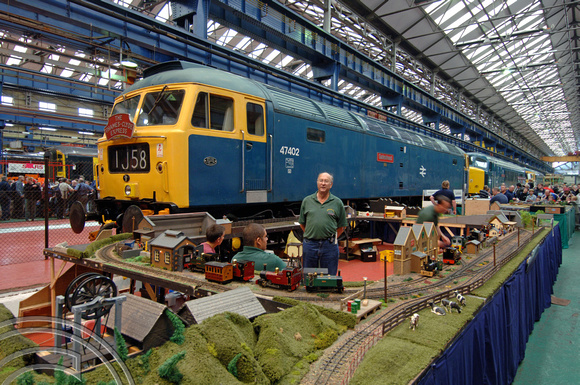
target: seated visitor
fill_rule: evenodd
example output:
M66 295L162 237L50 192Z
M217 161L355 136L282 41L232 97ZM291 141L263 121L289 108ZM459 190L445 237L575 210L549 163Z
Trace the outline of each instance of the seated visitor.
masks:
M251 223L244 228L243 233L243 241L244 247L242 251L237 253L233 258L237 261L254 261L255 265L255 269L261 270L266 263L266 270L273 271L277 268L282 269L286 268L286 263L276 255L265 251L267 247L267 233L262 225L255 223Z

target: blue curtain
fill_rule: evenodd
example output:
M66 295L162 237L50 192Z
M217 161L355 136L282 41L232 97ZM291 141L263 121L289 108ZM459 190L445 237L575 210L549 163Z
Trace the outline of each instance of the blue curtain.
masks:
M543 312L551 303L552 287L557 277L558 269L562 261L562 248L560 232L556 225L540 246L535 258L528 258L531 262L524 261L490 300L483 307L475 317L456 338L451 345L431 366L423 378L419 380L419 384L424 385L438 384L442 385L489 384L508 384L512 382L519 364L524 357L526 344L535 322L539 320Z

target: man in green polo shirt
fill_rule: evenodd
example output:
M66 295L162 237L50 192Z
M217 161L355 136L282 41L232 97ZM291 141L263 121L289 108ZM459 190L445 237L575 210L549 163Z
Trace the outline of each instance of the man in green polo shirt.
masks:
M275 271L276 268L283 269L288 265L280 258L274 254L266 252L268 235L266 231L262 225L255 223L251 223L245 227L242 234L243 238L244 247L242 251L237 253L232 259L240 262L245 261L254 261L256 270L262 270L265 263L267 271Z
M438 225L439 214L440 215L448 212L452 205L451 200L447 197L443 195L437 195L435 198L435 204L431 206L426 207L419 211L417 220L416 221L417 224L421 224L427 222L433 222L438 233L438 244L440 248L444 248L450 245L451 243L448 237L445 236L441 231Z
M304 268L327 268L329 274L336 275L338 270L339 250L337 240L347 226L346 214L342 200L330 193L333 183L333 178L331 174L324 172L317 177L317 192L304 198L300 212L299 223L304 233L303 252Z

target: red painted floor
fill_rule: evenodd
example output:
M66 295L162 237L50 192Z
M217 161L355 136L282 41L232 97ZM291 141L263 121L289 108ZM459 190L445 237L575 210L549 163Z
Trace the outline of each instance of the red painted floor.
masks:
M43 219L39 218L32 222L17 221L5 222L0 223L0 266L44 260L43 251L45 247L45 224ZM52 218L49 223L49 248L65 241L69 244L79 244L88 243L89 232L98 229L99 225L95 222L88 222L81 234L76 234L71 230L68 219L57 220Z
M46 285L50 283L50 261L42 259L43 260L37 261L7 265L0 265L0 292L16 291L20 289L28 288L38 286L38 287Z
M344 281L350 282L362 281L366 276L368 281L377 281L385 278L385 269L384 262L380 261L379 252L388 249L393 250L393 245L385 243L377 246L378 251L377 254L377 262L363 262L359 259L355 259L348 261L343 259L339 260L339 269ZM387 264L387 277L393 274L393 262Z

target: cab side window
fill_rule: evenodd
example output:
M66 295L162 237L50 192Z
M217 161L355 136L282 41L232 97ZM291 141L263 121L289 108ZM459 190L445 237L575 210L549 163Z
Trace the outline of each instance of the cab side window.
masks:
M203 92L198 95L191 122L194 127L205 128L222 131L233 131L234 127L234 110L233 99L217 95L209 94Z
M264 133L264 118L263 107L260 105L252 103L247 103L246 107L247 121L247 130L249 134L253 135L262 136Z

